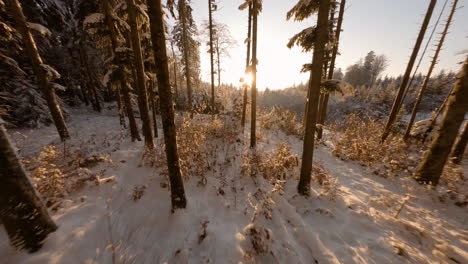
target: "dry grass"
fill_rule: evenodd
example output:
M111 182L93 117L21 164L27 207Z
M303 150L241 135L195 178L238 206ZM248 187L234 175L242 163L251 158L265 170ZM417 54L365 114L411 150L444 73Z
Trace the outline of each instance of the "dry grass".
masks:
M260 113L259 119L261 128L271 130L279 130L283 131L287 135L294 135L302 138L303 133L303 129L301 124L297 117L296 113L289 110L278 107L274 107L268 112Z

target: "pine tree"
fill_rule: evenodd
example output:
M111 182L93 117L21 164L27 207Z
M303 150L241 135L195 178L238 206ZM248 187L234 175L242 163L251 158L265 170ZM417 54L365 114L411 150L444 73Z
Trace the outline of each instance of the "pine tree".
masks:
M321 84L321 77L323 73L323 68L326 46L329 41L329 15L332 2L329 0L324 0L320 1L317 0L313 1L300 1L288 12L287 17L289 20L292 16L297 21L302 21L318 11L317 26L308 28L297 34L290 40L288 46L292 46L296 43L303 47L304 51L309 51L313 49L313 56L308 90L308 99L309 109L306 113L306 123L302 159L301 172L298 187L299 194L306 196L310 196L310 184L311 178L314 147L314 139L316 127L318 107Z
M426 152L422 161L416 170L415 177L420 183L430 183L437 186L444 167L448 159L460 128L464 120L465 115L468 110L468 59L466 59L452 91L442 118L441 123L428 151Z
M160 0L147 0L150 21L152 44L153 42L154 56L160 99L161 111L161 115L163 126L165 146L169 176L171 192L172 209L185 208L187 203L184 188L183 181L180 169L176 135L176 129L174 120L175 114L174 114L172 94L171 89L167 54L162 5Z
M122 91L124 107L129 121L129 127L131 135L132 141L138 140L139 141L141 140L135 118L132 106L130 94L130 89L127 81L126 80L125 59L122 52L120 52L121 47L118 40L118 33L116 25L114 21L114 14L112 10L112 5L111 0L103 0L103 6L106 24L110 33L109 36L111 40L112 49L116 66L115 73L114 75L118 80L120 84L120 90Z
M443 32L440 39L434 55L427 74L421 87L415 103L413 107L412 113L405 132L404 137L405 141L409 138L411 131L413 125L415 120L418 109L425 91L427 87L433 71L438 60L439 55L441 51L451 23L457 6L458 0L454 0L451 11L449 15Z
M137 20L138 15L134 0L126 0L128 12L132 45L133 49L134 60L134 64L136 69L136 83L138 94L138 102L143 128L142 128L145 140L145 146L149 149L153 149L154 145L151 127L151 121L149 113L148 98L146 86L146 80L140 41L140 35Z
M262 9L262 0L253 0L252 7L252 55L251 72L252 76L251 95L251 128L250 143L250 147L253 148L256 146L256 113L257 107L256 103L257 93L257 66L258 62L257 55L257 46L258 24L258 16Z
M0 117L0 218L0 222L4 225L12 245L19 249L25 249L32 253L40 249L43 241L50 233L55 231L57 227L48 214L47 210L35 190L29 179L25 169L22 164L5 129L3 120Z
M70 136L59 104L56 97L54 89L50 82L58 73L53 68L48 65L43 63L42 59L38 52L36 44L27 25L26 19L23 13L22 8L18 0L8 0L7 4L16 22L17 27L22 37L26 51L30 57L36 78L43 93L52 116L55 125L62 141L67 140Z
M346 3L346 0L342 0L341 2L335 35L334 43L332 53L330 60L330 67L328 73L328 79L334 79L335 65L336 57L338 53L340 35L342 30L342 25L344 14L345 7ZM320 107L321 110L320 113L318 125L322 125L325 123L327 111L329 96L329 92L324 95L323 101ZM323 130L322 126L318 127L317 139L320 140L323 134Z
M398 91L397 96L395 99L384 129L384 131L381 137L381 142L385 141L389 134L392 126L395 121L398 114L400 110L402 103L403 96L409 80L412 70L424 37L426 31L436 4L437 0L431 0L418 36L405 72Z
M213 30L214 32L213 23L213 12L216 11L216 6L213 2L215 1L213 0L208 0L209 20L209 51L210 55L211 77L211 112L214 116L216 110L215 109L215 83L214 85L215 80L214 61L214 44L213 46L214 35Z

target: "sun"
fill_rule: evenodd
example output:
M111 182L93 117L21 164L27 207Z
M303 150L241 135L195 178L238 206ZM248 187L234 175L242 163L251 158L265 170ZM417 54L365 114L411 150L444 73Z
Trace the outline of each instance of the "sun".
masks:
M242 83L247 85L250 86L251 86L253 81L253 77L251 73L249 72L250 73L246 73L242 80L243 80Z

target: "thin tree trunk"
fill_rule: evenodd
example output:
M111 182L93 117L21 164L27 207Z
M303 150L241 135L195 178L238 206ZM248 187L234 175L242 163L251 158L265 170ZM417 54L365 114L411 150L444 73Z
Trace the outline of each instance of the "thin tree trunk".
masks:
M245 73L247 74L251 71L250 66L251 45L252 25L252 3L249 4L248 13L248 27L247 46L246 67ZM241 121L243 129L245 126L246 112L248 96L248 85L244 85L244 91L242 109L242 116Z
M386 123L383 133L381 137L381 141L384 142L388 136L391 128L397 116L400 109L402 99L406 88L416 59L422 42L436 4L437 0L431 0L422 25L416 42L411 56L407 66L406 70L399 88L397 96L394 101L392 108Z
M258 7L258 0L253 0L252 9L252 31L253 29L252 36L252 59L251 70L252 76L251 99L251 130L250 147L253 148L256 146L256 106L257 86L256 88L257 80L257 49L258 17L259 10Z
M123 128L126 128L125 118L124 111L124 107L122 101L121 93L120 90L121 90L120 87L119 88L117 84L116 87L116 92L115 94L118 108L118 112L119 116L120 124Z
M163 14L161 0L147 0L150 21L151 35L153 45L159 94L160 96L161 115L163 126L165 145L171 192L172 210L186 207L187 202L184 189L183 181L180 169L176 133L176 128L174 120L175 115L174 113L168 65L168 60L166 51L166 47Z
M215 83L214 70L214 58L213 37L213 32L212 5L212 1L214 0L208 0L209 14L209 28L210 48L210 53L211 73L211 112L213 116L215 113L215 86L214 81Z
M342 30L342 26L346 1L347 0L342 0L340 6L339 14L335 34L335 40L336 42L333 48L332 53L330 64L330 67L328 73L328 79L333 79L334 70L335 66L336 59L338 52L340 35ZM324 100L322 104L322 111L320 116L320 120L319 124L322 125L325 123L329 98L329 93L325 94ZM323 128L319 126L317 138L319 141L322 137L323 133Z
M158 134L157 117L157 108L155 87L155 83L153 79L151 79L150 82L151 100L150 98L152 111L153 122L153 126L154 134L155 138L158 138ZM154 72L154 69L151 71Z
M217 37L216 40L216 47L217 59L217 63L218 83L218 87L222 86L221 85L221 69L220 52L219 41L219 37Z
M457 6L458 0L454 0L451 11L446 22L446 24L440 40L435 52L434 56L424 81L421 87L417 98L412 111L411 117L407 126L406 131L404 136L404 140L408 139L410 135L412 127L414 123L418 109L425 91L427 87L433 71L437 62L438 58L447 34Z
M131 135L132 141L136 140L141 141L133 111L132 106L130 94L128 84L126 80L125 66L121 65L118 65L118 72L120 83L120 87L122 91L124 107L128 117L129 121L129 127ZM112 9L110 0L105 0L103 3L106 24L110 32L110 36L112 48L117 61L122 61L118 52L115 52L119 46L118 44L117 35L115 24L112 18Z
M149 112L148 99L146 85L145 73L141 49L140 38L137 22L137 12L134 0L126 0L129 18L129 22L131 29L131 38L133 50L135 61L134 60L137 76L136 84L138 93L138 102L142 123L142 127L143 133L145 140L145 146L149 149L153 149L154 145L151 127L151 121Z
M44 240L50 233L55 231L57 227L48 214L47 210L35 190L29 179L26 171L22 165L13 145L4 127L3 121L0 117L0 221L4 226L7 232L11 244L18 249L25 249L30 252L34 252L40 249Z
M173 57L173 63L174 79L175 95L175 99L176 107L178 104L178 97L179 99L178 92L178 86L177 69L177 58L174 50L173 41L171 41L171 46Z
M98 112L101 112L101 107L98 94L97 93L96 87L92 72L89 66L88 58L85 45L84 47L80 47L80 51L83 57L83 61L86 72L87 79L89 84L89 90L91 94L92 100L93 109Z
M452 161L456 164L460 164L463 159L468 140L468 122L465 122L464 128L456 140L454 148L453 148L451 156L452 156Z
M437 185L445 165L449 157L452 148L455 141L461 125L463 123L465 114L468 110L468 59L466 59L461 72L458 77L453 90L447 103L447 106L442 118L441 124L429 149L425 154L423 160L419 165L415 174L415 178L422 183L430 183L433 185Z
M307 117L304 140L302 159L301 171L299 183L297 188L300 195L310 196L310 186L314 147L314 139L316 128L317 114L323 66L323 62L325 53L325 46L328 41L328 34L329 30L328 21L330 9L330 0L322 0L319 5L317 24L317 38L314 47L312 65L312 69L310 74L309 87L309 96L308 100L309 104L309 109L307 113Z
M453 85L449 93L446 97L441 105L435 112L431 117L429 126L427 128L422 137L422 143L424 143L429 135L433 130L437 122L437 119L440 114L444 109L451 94L454 88L454 86Z
M49 82L45 71L42 67L43 62L37 49L36 44L31 34L27 25L26 19L23 13L22 8L18 0L8 0L7 3L16 22L17 28L22 37L23 43L30 58L32 63L33 70L36 76L36 78L45 98L55 125L62 141L70 138L70 137L62 112L56 97L54 89Z
M182 24L182 39L184 50L183 52L185 64L185 74L187 89L188 110L191 114L192 112L192 89L191 82L190 63L188 45L187 26L186 7L185 0L179 2L180 7L180 11L179 18Z

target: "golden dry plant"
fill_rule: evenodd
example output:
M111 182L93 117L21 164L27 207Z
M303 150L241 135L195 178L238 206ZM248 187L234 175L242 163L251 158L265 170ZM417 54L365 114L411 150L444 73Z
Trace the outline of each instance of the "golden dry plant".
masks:
M303 133L303 129L300 122L298 121L296 113L287 109L282 108L275 106L269 111L265 112L261 112L259 119L261 128L269 130L279 130L283 131L287 135L294 135L302 138Z

